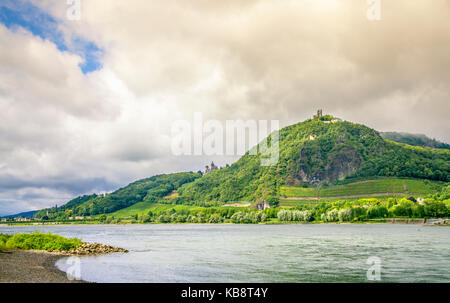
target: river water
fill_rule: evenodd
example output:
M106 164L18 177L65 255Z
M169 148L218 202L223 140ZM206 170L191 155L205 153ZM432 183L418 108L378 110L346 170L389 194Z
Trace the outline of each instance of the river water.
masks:
M80 270L82 279L95 282L363 282L372 282L367 279L368 269L371 277L379 278L375 274L379 268L381 282L450 282L450 228L434 226L377 224L303 224L281 225L159 225L93 225L0 227L0 232L14 233L35 231L50 232L68 237L77 237L88 242L98 242L128 249L129 253L119 253L101 256L80 257ZM57 262L58 268L66 271L73 264L64 258ZM370 257L381 262L373 264L366 264Z

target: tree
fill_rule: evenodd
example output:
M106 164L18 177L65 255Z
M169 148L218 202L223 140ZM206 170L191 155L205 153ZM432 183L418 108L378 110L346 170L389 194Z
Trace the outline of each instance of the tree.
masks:
M344 209L340 209L338 213L339 221L343 221L341 222L347 221L351 221L352 219L352 210L349 208L342 208Z
M338 211L337 209L333 209L328 212L327 211L326 219L327 221L332 222L338 221Z
M223 219L219 214L212 214L209 218L209 223L221 223Z

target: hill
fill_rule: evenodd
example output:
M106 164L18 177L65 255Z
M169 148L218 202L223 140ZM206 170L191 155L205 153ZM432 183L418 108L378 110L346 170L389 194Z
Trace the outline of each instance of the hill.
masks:
M98 195L87 195L73 199L63 206L48 209L44 209L35 214L35 217L41 218L47 216L50 218L66 218L72 216L87 216L113 212L130 206L140 202L154 203L163 199L167 195L178 188L185 183L191 182L202 175L196 173L184 172L179 173L159 175L136 181L110 194Z
M74 199L62 207L43 210L34 216L43 217L48 213L49 218L66 218L74 215L85 216L116 212L123 209L122 215L145 211L154 203L205 206L215 206L234 201L255 201L264 199L273 205L277 204L280 196L286 193L287 187L296 188L296 193L304 191L315 195L320 186L323 193L335 191L335 195L340 189L335 186L376 177L409 178L410 180L401 182L400 192L404 192L403 184L406 182L409 190L420 187L430 189L420 181L416 182L411 179L423 179L446 182L450 181L450 150L415 146L394 142L385 138L375 130L362 125L340 120L330 116L321 116L283 128L279 132L279 161L273 166L262 166L261 161L264 156L260 152L261 143L252 149L258 151L256 155L248 152L232 165L203 175L199 173L180 173L154 176L150 178L139 180L110 194L85 196ZM360 187L348 185L345 190L353 189L359 192L371 191ZM376 181L380 183L387 182L388 189L396 184L389 181Z
M25 218L29 217L31 218L39 211L29 211L25 212L22 212L17 214L9 215L1 217L0 218L16 218L20 217Z
M449 181L450 175L450 151L412 146L384 139L379 132L365 126L345 121L339 121L331 117L324 120L315 118L281 129L279 133L279 161L275 166L265 167L260 165L261 155L253 156L247 153L231 166L226 168L214 171L190 183L184 185L177 191L185 202L192 201L219 201L219 202L266 199L270 202L276 201L282 186L315 187L333 184L339 180L372 177L376 176L416 178L443 181Z
M399 143L403 143L414 146L429 147L433 148L450 149L450 144L444 143L430 138L425 135L421 134L414 134L399 132L380 132L381 136L385 138Z

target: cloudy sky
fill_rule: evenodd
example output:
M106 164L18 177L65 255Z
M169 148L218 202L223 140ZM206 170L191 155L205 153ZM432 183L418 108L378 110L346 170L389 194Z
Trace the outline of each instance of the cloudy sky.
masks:
M41 208L61 203L81 194L110 191L134 180L159 173L200 169L213 158L220 166L234 161L237 157L173 156L170 149L172 122L181 119L192 120L193 112L201 112L205 119L276 119L284 126L306 119L318 108L344 119L365 124L378 130L422 133L442 141L450 141L450 0L382 0L380 21L367 20L367 0L297 0L277 1L237 0L149 0L145 1L81 0L80 20L74 20L66 0L0 0L0 215Z

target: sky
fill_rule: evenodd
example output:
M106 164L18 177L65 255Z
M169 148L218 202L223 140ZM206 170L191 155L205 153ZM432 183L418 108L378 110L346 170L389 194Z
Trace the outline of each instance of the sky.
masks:
M239 156L178 156L171 154L171 127L176 120L192 120L195 112L201 113L204 120L278 120L282 127L310 118L317 109L349 121L361 123L381 131L398 131L422 134L449 143L450 136L450 0L381 1L379 20L369 20L367 13L370 5L364 0L298 0L276 1L238 0L219 1L201 0L150 0L146 1L80 0L79 21L67 16L73 5L61 0L0 0L0 216L62 204L81 194L109 192L138 179L162 173L200 170L213 159L219 166L237 160Z

